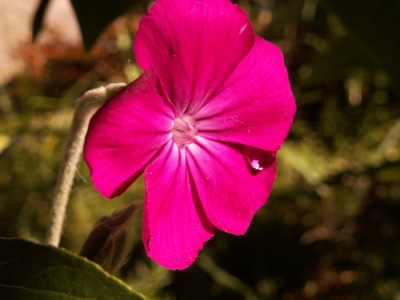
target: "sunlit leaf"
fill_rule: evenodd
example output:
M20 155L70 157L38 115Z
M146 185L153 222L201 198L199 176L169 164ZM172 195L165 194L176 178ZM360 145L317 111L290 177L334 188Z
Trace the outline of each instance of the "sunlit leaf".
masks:
M127 299L145 299L143 296L132 290L126 285L117 279L107 274L97 265L83 258L74 255L64 250L48 246L37 244L19 239L10 239L0 238L0 299L7 299L19 300L34 299L47 300L54 299L96 299L100 300Z

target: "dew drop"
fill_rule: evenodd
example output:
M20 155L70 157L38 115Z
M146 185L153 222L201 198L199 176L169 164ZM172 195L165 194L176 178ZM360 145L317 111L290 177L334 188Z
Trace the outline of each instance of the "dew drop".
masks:
M253 168L257 170L263 170L263 166L260 165L260 161L256 159L254 160L252 160L251 163L250 163Z
M274 152L268 151L253 147L247 146L243 146L243 150L247 161L251 167L255 170L260 171L272 165L274 162L276 158L276 153Z

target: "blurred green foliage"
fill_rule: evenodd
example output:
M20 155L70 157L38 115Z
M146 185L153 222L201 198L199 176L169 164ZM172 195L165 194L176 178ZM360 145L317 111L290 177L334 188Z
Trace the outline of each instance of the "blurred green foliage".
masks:
M292 130L278 155L279 166L278 179L269 201L257 214L246 235L238 237L219 232L205 247L195 264L182 272L171 272L158 266L146 257L140 238L140 219L136 220L132 230L135 238L131 258L120 274L121 278L146 295L159 299L400 299L400 109L398 90L399 42L392 33L398 32L399 19L394 20L392 14L400 9L397 1L387 1L384 6L369 1L332 1L320 2L316 0L239 0L239 5L247 11L257 34L277 44L284 53L298 107ZM80 49L66 49L69 45L33 46L25 50L33 57L40 52L48 56L47 62L38 68L31 62L25 72L0 89L0 236L43 241L55 181L74 107L73 99L87 89L113 81L130 81L139 75L136 64L127 62L132 58L130 45L140 17L146 10L146 5L140 5L116 22L103 34L89 54ZM62 242L63 247L78 252L86 236L98 218L143 197L143 188L140 180L123 195L111 201L103 199L92 187L86 166L82 163L73 191ZM359 20L367 16L364 26Z

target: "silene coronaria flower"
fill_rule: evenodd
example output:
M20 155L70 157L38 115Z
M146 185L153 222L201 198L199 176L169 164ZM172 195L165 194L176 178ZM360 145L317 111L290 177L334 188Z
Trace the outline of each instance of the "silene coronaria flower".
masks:
M86 138L84 153L94 185L104 197L111 198L120 195L143 173L145 189L143 225L143 241L147 254L159 264L170 269L184 269L192 263L205 242L213 236L214 228L236 235L244 234L255 213L268 200L276 175L276 153L286 137L295 112L295 104L282 54L279 48L255 35L245 12L228 0L157 0L141 21L133 46L137 62L144 71L141 77L110 98L92 118Z

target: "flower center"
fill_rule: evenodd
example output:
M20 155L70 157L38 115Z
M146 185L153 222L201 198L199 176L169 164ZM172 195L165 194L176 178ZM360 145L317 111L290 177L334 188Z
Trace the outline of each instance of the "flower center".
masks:
M193 118L187 115L182 115L174 120L174 126L172 130L172 136L177 145L182 148L189 144L193 143L198 133L198 131L195 126L195 122L194 122Z

